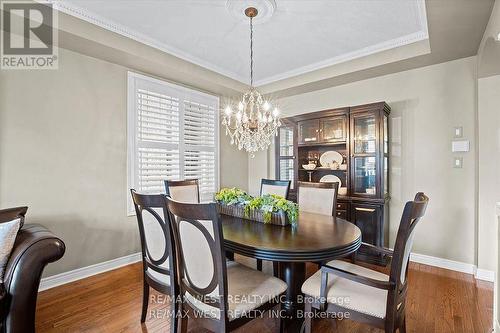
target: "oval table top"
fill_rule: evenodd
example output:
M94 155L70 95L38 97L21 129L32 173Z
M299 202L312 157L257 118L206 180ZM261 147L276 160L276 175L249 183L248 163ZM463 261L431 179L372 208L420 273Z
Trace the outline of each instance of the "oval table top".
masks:
M259 259L274 261L292 262L325 261L344 256L356 251L361 244L361 231L357 226L345 220L331 216L309 213L300 211L297 226L282 226L257 222L221 214L226 250Z

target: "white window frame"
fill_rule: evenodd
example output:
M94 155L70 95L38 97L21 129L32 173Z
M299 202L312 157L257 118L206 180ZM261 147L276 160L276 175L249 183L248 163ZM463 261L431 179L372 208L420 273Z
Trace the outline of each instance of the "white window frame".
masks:
M137 168L138 159L137 154L138 150L137 143L137 102L136 93L137 81L141 80L145 83L150 83L154 85L160 85L169 91L170 96L174 90L178 95L172 97L179 98L179 148L180 155L179 160L180 179L184 179L184 157L181 152L185 150L185 146L183 141L184 127L184 107L183 98L191 96L191 100L206 101L215 105L215 169L215 186L217 191L220 187L220 167L219 163L220 159L219 106L220 96L213 95L148 76L129 71L127 74L127 163L127 215L132 216L136 214L130 193L130 189L137 188L138 180Z

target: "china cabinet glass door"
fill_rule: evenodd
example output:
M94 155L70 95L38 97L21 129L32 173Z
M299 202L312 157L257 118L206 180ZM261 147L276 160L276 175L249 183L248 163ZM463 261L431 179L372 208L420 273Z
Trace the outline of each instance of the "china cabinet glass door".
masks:
M367 157L354 157L354 193L359 194L376 195L376 158L371 156Z
M341 142L346 140L347 135L347 131L346 127L347 123L347 117L343 115L344 116L338 116L334 117L324 118L320 120L320 142Z
M293 125L285 125L279 128L278 140L278 144L277 146L278 152L277 156L278 160L277 179L282 180L290 180L292 190L294 187L295 164L294 145L294 129Z
M302 121L298 122L298 144L306 144L315 143L319 142L319 120L317 119L312 120Z
M384 196L387 196L389 192L389 186L388 181L389 177L388 173L389 169L388 161L389 157L389 135L388 120L388 116L384 115L383 131L384 131L383 135L384 147L384 157L383 161L384 165L383 169L383 178Z
M375 196L378 194L377 163L377 155L378 151L377 140L377 116L373 113L360 113L358 114L351 114L351 131L352 135L351 142L351 152L352 156L351 175L352 192L354 195L369 196Z

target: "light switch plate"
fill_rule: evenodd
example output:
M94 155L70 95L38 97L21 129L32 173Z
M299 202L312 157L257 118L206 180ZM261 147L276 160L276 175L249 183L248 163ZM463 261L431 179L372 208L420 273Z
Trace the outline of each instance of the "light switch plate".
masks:
M455 127L454 128L454 138L462 138L463 136L463 127L459 126Z
M462 168L463 166L463 158L461 157L455 157L454 159L454 163L453 167L456 168Z
M452 141L452 152L468 152L470 148L470 142L467 140L461 140L459 141Z

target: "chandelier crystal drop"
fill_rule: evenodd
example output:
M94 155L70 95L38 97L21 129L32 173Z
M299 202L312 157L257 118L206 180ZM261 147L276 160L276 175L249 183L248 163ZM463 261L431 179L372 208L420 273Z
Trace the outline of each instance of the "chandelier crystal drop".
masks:
M245 10L245 14L250 20L250 87L248 91L243 94L240 100L236 103L231 103L224 108L222 124L225 128L225 132L230 138L231 144L236 144L239 150L245 149L253 158L257 151L266 149L271 145L273 137L277 135L277 131L281 124L278 108L271 105L269 101L265 100L258 90L253 87L253 19L258 13L256 8L250 7Z

